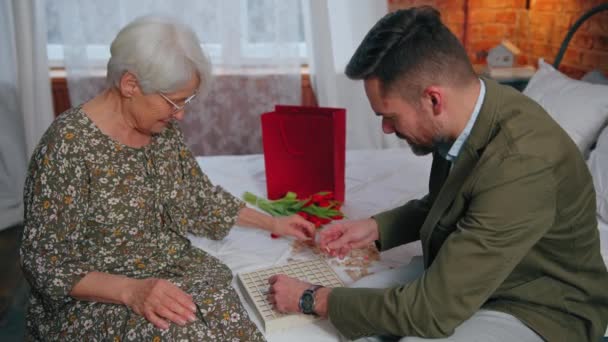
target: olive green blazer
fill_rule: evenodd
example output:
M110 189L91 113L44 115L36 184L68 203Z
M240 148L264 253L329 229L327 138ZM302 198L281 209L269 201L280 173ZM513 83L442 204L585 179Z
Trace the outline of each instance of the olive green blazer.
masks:
M501 311L514 315L548 341L597 341L604 333L608 319L608 274L600 253L600 241L597 227L595 194L591 177L583 157L569 137L538 104L513 89L484 78L487 91L480 113L467 140L453 166L439 155L434 155L429 184L429 193L421 199L411 201L402 206L374 216L379 225L381 250L385 250L420 239L423 247L425 272L419 279L395 288L383 289L334 288L329 297L329 318L339 331L350 338L372 335L417 336L431 338L450 336L455 328L481 308Z

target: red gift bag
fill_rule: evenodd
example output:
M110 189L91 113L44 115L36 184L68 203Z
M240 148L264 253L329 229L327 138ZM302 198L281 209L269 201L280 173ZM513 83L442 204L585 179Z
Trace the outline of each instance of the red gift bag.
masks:
M332 191L337 200L344 201L345 195L345 182L344 178L345 166L346 109L341 108L333 108L290 106L284 106L278 105L273 112L265 113L261 116L264 155L268 198L273 199L281 198L289 191L295 192L301 199L321 191Z

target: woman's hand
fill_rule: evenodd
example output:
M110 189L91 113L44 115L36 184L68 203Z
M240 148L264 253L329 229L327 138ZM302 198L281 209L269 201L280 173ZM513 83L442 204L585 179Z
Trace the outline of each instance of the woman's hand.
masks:
M343 258L353 249L363 248L379 238L378 226L375 220L370 218L370 219L347 221L331 225L326 229L320 232L320 249L326 251L332 256L336 256Z
M163 279L149 278L147 279L132 279L131 283L126 292L123 302L136 313L143 316L150 322L160 329L169 329L169 321L182 326L189 322L196 321L196 307L191 296L172 283Z
M290 215L292 216L274 217L274 223L272 227L272 233L279 236L287 235L288 236L292 236L300 240L307 240L314 239L315 233L315 225L298 215Z
M82 300L126 305L136 313L143 316L150 322L160 329L169 329L169 321L182 325L196 320L196 307L191 296L167 280L153 278L143 279L136 279L123 276L99 272L90 272L74 285L70 293L71 297Z
M255 227L269 231L273 234L279 236L285 235L295 237L300 240L305 240L314 239L315 233L315 228L314 224L297 215L277 217L274 217L250 208L244 207L239 212L237 220L237 224L242 226Z

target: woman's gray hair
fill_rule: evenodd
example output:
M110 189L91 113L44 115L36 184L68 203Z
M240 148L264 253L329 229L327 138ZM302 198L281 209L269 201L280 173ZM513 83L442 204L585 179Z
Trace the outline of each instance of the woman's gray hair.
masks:
M118 87L122 76L126 72L131 72L136 76L140 87L144 94L159 92L169 93L177 91L196 75L200 78L199 93L208 90L211 79L211 65L209 59L203 51L196 35L191 28L169 17L157 16L144 16L136 19L123 28L112 42L110 50L111 54L107 69L107 81L109 86Z

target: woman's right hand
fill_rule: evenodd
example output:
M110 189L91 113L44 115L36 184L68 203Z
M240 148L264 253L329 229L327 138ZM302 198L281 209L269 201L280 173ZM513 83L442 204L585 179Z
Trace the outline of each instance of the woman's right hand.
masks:
M132 281L126 292L123 300L125 304L138 314L143 316L150 322L160 329L169 329L169 321L182 326L188 323L196 320L196 307L191 296L167 280L154 278L146 279L131 279Z

